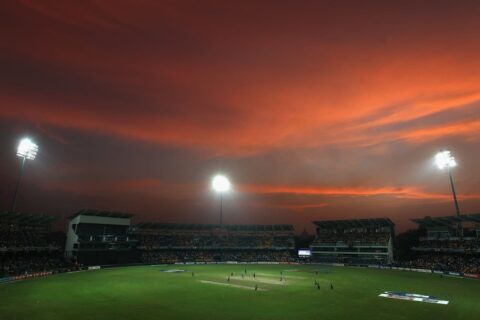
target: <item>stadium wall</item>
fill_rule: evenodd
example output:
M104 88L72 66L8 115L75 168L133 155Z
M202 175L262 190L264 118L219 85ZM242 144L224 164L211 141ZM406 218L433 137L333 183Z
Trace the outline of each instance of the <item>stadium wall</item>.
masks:
M13 282L27 279L41 277L47 276L53 274L53 272L49 271L51 272L40 272L29 274L21 275L17 276L13 276L0 278L0 284L10 283Z
M430 269L425 269L409 268L377 265L349 265L338 263L324 263L323 265L339 266L348 267L370 268L375 269L393 270L402 271L406 271L426 273L431 273L450 276L467 278L476 279L480 279L480 274L459 273L457 272L445 271ZM316 263L311 263L314 264Z

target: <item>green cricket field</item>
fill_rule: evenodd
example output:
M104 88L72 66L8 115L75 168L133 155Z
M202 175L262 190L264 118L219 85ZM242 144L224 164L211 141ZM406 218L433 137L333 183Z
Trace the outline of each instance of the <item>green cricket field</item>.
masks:
M61 320L113 319L117 320L200 319L277 319L347 319L351 320L400 319L480 319L480 280L449 277L415 272L315 265L285 265L223 264L219 265L165 265L126 267L61 274L0 285L0 319L11 320L24 319ZM423 302L402 300L378 297L386 291L426 295L449 301L446 305Z

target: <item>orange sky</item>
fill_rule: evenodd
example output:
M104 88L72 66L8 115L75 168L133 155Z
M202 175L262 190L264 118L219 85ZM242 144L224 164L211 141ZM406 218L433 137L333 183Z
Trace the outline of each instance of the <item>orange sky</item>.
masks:
M454 173L464 213L479 212L480 176L477 165L480 154L480 3L476 1L258 1L109 1L7 1L0 3L0 121L2 150L11 150L0 155L2 209L9 208L17 172L15 146L20 136L31 135L40 145L40 157L27 167L19 209L67 215L82 207L130 211L143 220L216 222L217 200L209 189L209 178L218 171L229 175L236 188L225 203L227 223L293 223L300 228L322 218L390 217L404 230L413 216L454 214L447 175L433 168L431 158L437 150L449 147L460 162Z

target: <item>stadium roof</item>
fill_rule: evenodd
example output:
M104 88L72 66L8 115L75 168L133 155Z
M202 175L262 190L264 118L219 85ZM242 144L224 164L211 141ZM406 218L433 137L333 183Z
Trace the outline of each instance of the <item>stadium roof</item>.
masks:
M459 222L473 222L480 223L480 214L469 214L467 215L454 216L432 217L428 216L420 219L412 219L413 222L425 227L438 227L442 226L451 227Z
M93 216L102 217L123 218L131 218L135 215L128 213L114 212L110 211L96 210L87 209L83 209L70 216L69 219L72 219L80 215Z
M313 223L319 227L324 229L345 228L350 228L373 227L393 227L394 223L388 218L374 218L370 219L362 219L340 220L334 220L314 221Z
M208 224L182 224L168 223L146 222L141 222L136 225L137 228L143 229L176 230L194 230L198 231L205 230L221 229L225 229L233 231L293 231L293 225L282 225L278 224L274 225L258 225L254 224L250 225L230 225Z
M43 214L31 214L16 212L4 212L0 214L0 222L4 222L25 225L44 225L49 224L59 218L55 216L51 216Z

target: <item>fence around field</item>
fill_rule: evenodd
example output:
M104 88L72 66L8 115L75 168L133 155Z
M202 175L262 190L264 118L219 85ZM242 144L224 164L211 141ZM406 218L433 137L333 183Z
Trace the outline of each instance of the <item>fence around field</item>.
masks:
M360 267L378 269L388 270L407 271L413 272L430 273L458 277L477 279L480 279L480 274L461 273L457 272L428 269L409 268L401 267L387 266L379 265L351 265L353 264L348 265L340 263L324 263L324 265L339 266L347 266Z
M40 277L47 276L52 274L54 273L50 271L48 272L39 272L21 275L13 276L6 277L0 278L0 284L13 282L16 281L23 280L27 279Z

